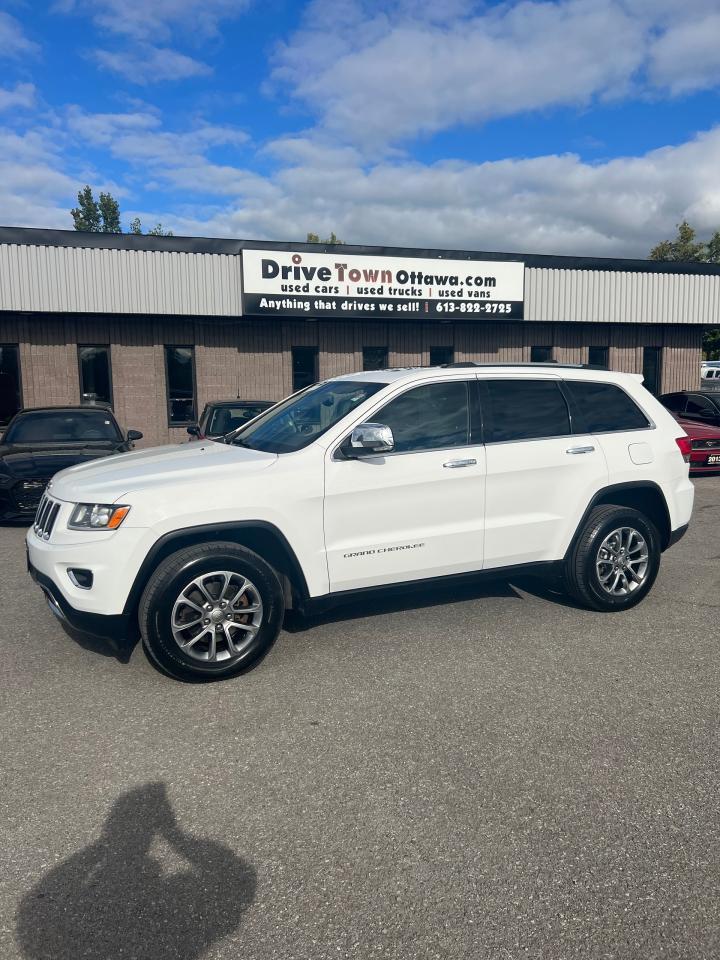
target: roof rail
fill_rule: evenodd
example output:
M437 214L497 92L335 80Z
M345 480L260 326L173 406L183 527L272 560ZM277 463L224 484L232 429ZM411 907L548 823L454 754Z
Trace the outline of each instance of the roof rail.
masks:
M534 368L539 367L562 368L580 369L599 370L609 371L608 367L600 365L581 363L561 363L557 361L527 362L528 361L512 362L490 362L463 361L440 365L445 368L507 367L523 367Z

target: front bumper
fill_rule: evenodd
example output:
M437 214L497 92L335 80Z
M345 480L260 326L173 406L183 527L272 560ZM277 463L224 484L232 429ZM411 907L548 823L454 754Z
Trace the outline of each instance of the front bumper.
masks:
M127 638L130 634L132 625L130 616L126 614L107 615L77 610L67 600L52 579L33 567L28 557L27 566L31 577L43 590L51 612L63 623L76 631L116 642Z

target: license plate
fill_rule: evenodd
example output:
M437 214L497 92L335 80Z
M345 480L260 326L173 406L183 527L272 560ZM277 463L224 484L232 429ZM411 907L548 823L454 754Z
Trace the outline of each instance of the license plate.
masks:
M718 455L709 455L707 459L707 465L720 465L720 454Z

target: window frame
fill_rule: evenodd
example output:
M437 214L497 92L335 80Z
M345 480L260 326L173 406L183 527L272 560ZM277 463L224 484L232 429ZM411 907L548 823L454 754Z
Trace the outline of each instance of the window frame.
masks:
M319 369L319 350L318 346L310 344L297 344L290 346L290 360L291 384L292 388L291 395L316 384L320 382ZM295 382L294 353L296 350L313 351L314 367L314 379L312 383L296 386Z
M24 408L21 355L19 342L0 342L0 348L13 348L16 352L17 386L17 399L18 407L14 414L11 415L8 420L4 423L0 420L0 434L4 433L11 420Z
M357 459L368 460L378 458L403 457L447 450L461 450L484 445L484 422L478 379L465 376L417 382L404 385L405 389L400 390L392 395L384 398L380 406L369 411L367 416L353 423L349 430L344 432L332 447L331 460L353 462ZM349 439L353 430L362 423L383 421L377 419L383 409L391 403L412 390L423 387L445 384L449 382L466 384L468 407L468 443L460 445L432 447L420 450L400 451L394 450L390 452L350 458L343 453L343 448Z
M527 377L509 376L484 377L480 380L481 400L481 407L484 427L485 445L528 443L557 439L565 439L574 436L573 410L569 400L567 392L563 389L563 380L557 377L549 376L544 377L536 375ZM488 384L497 381L526 383L531 382L548 382L556 384L565 403L568 415L569 433L565 434L557 434L534 437L519 438L511 440L494 440L493 403Z
M623 433L632 433L656 429L656 423L646 409L620 384L614 382L584 379L562 378L561 383L571 414L571 424L574 436L599 436ZM576 405L572 392L566 385L570 382L581 383L593 383L613 387L623 393L640 411L649 423L643 427L628 427L611 430L593 431L575 430L575 417L580 422L582 415Z
M166 407L167 420L169 428L183 428L197 423L198 403L196 373L195 344L163 344L165 379ZM195 416L193 419L181 421L173 421L171 415L171 409L172 403L170 395L169 382L168 353L169 349L189 349L191 354L192 388L193 410Z
M89 343L78 343L77 348L79 387L79 394L80 404L83 405L83 379L81 350L89 348L99 349L100 348L107 350L108 370L109 400L105 401L98 398L98 402L105 403L107 401L114 410L114 394L112 370L112 361L111 344Z

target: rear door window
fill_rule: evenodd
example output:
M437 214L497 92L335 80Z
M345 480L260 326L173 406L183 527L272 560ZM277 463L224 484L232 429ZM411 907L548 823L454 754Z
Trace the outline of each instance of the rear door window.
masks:
M646 416L631 397L623 390L614 384L588 381L575 381L567 380L565 384L574 402L574 433L596 433L626 431L648 428L651 424Z
M502 442L566 436L571 434L568 406L557 380L485 380L484 386L490 424L487 439L496 442Z

